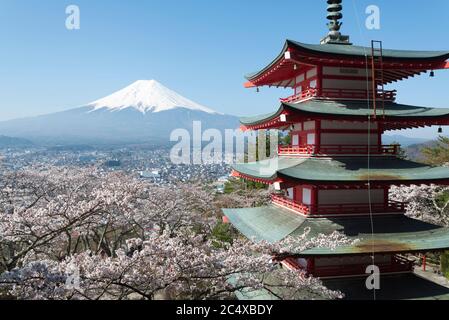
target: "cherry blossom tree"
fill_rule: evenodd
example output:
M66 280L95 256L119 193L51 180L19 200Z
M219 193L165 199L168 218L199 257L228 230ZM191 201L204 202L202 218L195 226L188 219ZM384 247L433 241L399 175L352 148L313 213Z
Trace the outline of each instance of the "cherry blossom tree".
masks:
M198 185L187 185L164 187L147 183L120 173L105 173L94 169L40 168L5 174L0 179L0 292L21 299L213 299L232 298L237 291L263 289L281 299L292 299L305 292L309 298L338 298L342 294L326 289L319 280L298 271L281 269L274 258L286 256L314 247L334 247L352 242L338 233L309 239L307 231L302 237L290 239L274 244L238 239L216 245L217 239L211 239L210 230L217 221L213 196Z
M445 186L429 185L413 185L411 186L393 186L390 190L390 195L393 201L394 200L408 203L407 210L407 214L412 217L428 222L444 226L449 226L449 188Z
M238 290L249 289L253 290L264 289L281 298L295 298L300 291L307 291L311 297L328 298L339 298L341 294L325 288L318 279L310 277L299 271L292 271L281 269L271 261L273 255L292 250L304 250L311 247L326 245L334 246L348 243L340 236L320 237L307 241L303 239L290 239L275 245L238 240L224 249L212 248L210 241L205 241L202 235L194 236L180 235L173 237L165 231L162 235L158 233L145 242L135 239L128 240L126 247L117 251L114 257L93 254L87 251L66 257L63 261L46 260L32 261L20 268L4 273L0 281L8 289L11 295L26 299L129 299L133 298L154 299L158 297L173 299L215 299L228 298ZM79 283L67 286L67 281L74 275L73 270L79 270ZM285 291L278 291L280 287L290 289L285 297ZM267 275L271 280L266 281Z
M178 228L195 224L211 206L212 200L211 195L195 186L167 187L159 187L131 179L122 174L116 173L104 174L90 170L60 169L52 168L43 172L27 171L8 175L2 178L0 205L0 266L7 270L16 267L29 254L37 255L41 257L59 260L70 254L85 250L89 250L95 253L102 253L110 256L130 238L139 238L146 241L148 231L157 230L163 232L166 228L175 233Z

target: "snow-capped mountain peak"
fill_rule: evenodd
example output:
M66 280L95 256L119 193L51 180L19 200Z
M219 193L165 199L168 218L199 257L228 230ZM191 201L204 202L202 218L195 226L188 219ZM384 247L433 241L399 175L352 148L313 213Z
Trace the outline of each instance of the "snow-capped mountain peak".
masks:
M143 113L152 112L159 112L179 108L184 108L214 114L218 114L213 110L208 108L190 100L171 90L155 80L139 80L124 88L108 96L88 104L89 107L93 107L92 111L106 108L112 111L121 110L128 108L133 108Z

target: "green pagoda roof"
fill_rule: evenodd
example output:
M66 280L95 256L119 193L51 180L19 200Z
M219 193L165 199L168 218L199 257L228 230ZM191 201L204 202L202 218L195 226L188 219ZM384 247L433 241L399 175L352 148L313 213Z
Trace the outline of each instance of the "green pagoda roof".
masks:
M412 273L405 273L401 274L383 275L381 281L381 288L376 291L376 300L449 300L449 288L446 287ZM323 284L329 289L342 292L344 295L344 300L373 300L373 292L366 287L366 277L353 277L350 278L323 279ZM298 292L282 286L282 279L269 276L269 284L273 286L276 290L276 294L298 300L320 299L321 298ZM252 300L279 300L276 296L272 294L267 290L263 289L251 290L246 289L236 292L236 295L239 300L251 301Z
M284 57L285 52L290 49L310 54L312 56L324 56L357 58L361 58L365 59L365 55L371 55L371 47L366 47L351 45L327 44L306 44L291 40L286 40L283 48L280 54L267 66L260 71L248 74L244 77L251 81L264 73L268 70ZM421 51L401 50L383 49L383 60L406 60L410 61L429 60L439 60L444 61L449 58L449 51Z
M273 181L279 178L306 183L356 183L365 181L394 183L399 182L423 182L445 180L449 179L449 168L445 167L437 167L405 160L390 156L371 156L368 169L368 157L341 157L333 159L321 158L295 158L279 157L262 161L249 163L237 164L233 166L234 170L246 176L264 180Z
M305 117L321 117L332 116L332 118L344 117L359 118L366 120L366 116L373 115L373 109L367 105L367 101L337 101L313 99L308 101L294 104L288 103L282 103L279 109L275 112L258 116L241 118L240 121L243 125L257 125L279 117L285 111L292 111L293 114ZM385 110L377 109L377 115L381 116L385 115L386 120L406 120L414 118L419 120L444 118L449 116L449 108L435 108L414 106L394 103L392 102L385 102Z
M357 56L365 58L366 54L371 54L371 47L367 47L352 45L324 44L306 44L292 40L286 40L286 46L315 53L322 53L334 55L338 55ZM449 58L449 51L425 51L405 50L383 49L383 58L406 59L439 59L437 58L445 59Z
M369 216L357 217L325 218L307 218L286 209L273 205L263 207L238 209L222 209L225 215L234 226L247 238L257 241L265 240L273 244L289 236L298 237L302 235L306 229L310 229L309 237L314 237L320 234L330 234L337 231L351 238L360 240L353 244L339 247L333 250L329 248L315 248L300 252L291 252L303 256L321 256L365 254L370 253L418 252L423 251L441 250L449 248L449 228L444 228L400 215L373 216L374 235L371 235L371 220Z
M449 288L446 287L412 273L404 273L406 274L386 275L382 275L381 288L376 291L376 300L449 300ZM345 300L373 300L373 291L366 289L366 277L357 277L359 278L329 279L323 280L323 284L328 288L332 290L337 290L341 292L345 295Z
M284 278L274 270L263 274L263 284L271 289L269 290L264 288L258 289L254 289L246 288L235 292L237 299L242 300L261 300L265 301L270 300L279 300L278 296L282 296L285 300L324 300L323 296L306 289L294 288L290 287L288 288L282 285L284 281ZM237 276L234 275L228 278L228 282L233 285L237 285Z

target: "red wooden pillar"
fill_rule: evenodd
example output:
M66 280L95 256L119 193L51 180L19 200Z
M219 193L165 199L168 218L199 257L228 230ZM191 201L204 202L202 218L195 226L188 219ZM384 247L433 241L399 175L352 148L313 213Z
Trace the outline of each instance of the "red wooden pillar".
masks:
M315 152L316 154L320 154L321 144L321 120L317 120L315 124L315 146Z
M318 213L318 193L319 191L317 186L311 186L311 192L312 190L311 199L311 214L315 214Z
M323 88L323 67L322 65L318 65L317 68L317 94L320 98L322 96Z
M308 258L307 261L307 273L312 274L314 274L315 270L315 258Z

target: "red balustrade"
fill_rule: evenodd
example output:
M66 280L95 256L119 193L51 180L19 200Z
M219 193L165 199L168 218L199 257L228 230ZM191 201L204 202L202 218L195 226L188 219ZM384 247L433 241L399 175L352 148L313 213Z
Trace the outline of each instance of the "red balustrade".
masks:
M363 145L320 145L322 146L314 145L307 145L293 146L278 146L278 155L331 155L354 154L364 154L387 155L397 155L399 146L397 145L375 145L371 146Z
M273 194L271 197L273 203L292 209L298 212L306 215L310 214L310 206L305 205L301 203L297 202L280 195Z
M311 88L310 89L302 91L303 92L298 93L286 98L280 98L281 102L286 103L300 102L302 101L316 97L317 97L318 92L317 89Z
M300 266L296 259L292 257L288 257L281 262L289 269L294 270L303 270L316 277L322 277L349 276L362 275L366 274L366 269L368 265L366 263L352 264L345 264L326 266L315 266L310 269ZM398 255L393 255L390 262L376 262L376 267L377 265L382 273L389 273L410 272L413 270L414 262Z
M373 98L373 92L361 89L322 89L320 93L319 90L315 88L311 88L298 93L286 98L282 99L281 98L281 102L288 103L300 102L312 98L320 98L340 100L364 100ZM380 91L376 93L376 99L381 100L394 102L396 99L396 90L391 91Z
M329 215L352 214L361 214L370 212L377 213L400 213L405 211L406 203L394 201L391 200L387 203L375 203L370 205L366 203L360 204L355 203L353 204L334 204L306 205L293 200L281 195L273 194L272 197L272 202L274 203L293 210L301 214L308 215Z
M357 264L353 265L345 265L323 266L315 267L315 269L308 272L312 273L316 277L329 277L351 275L360 275L365 274L367 265L365 264ZM397 256L392 256L392 262L388 263L376 263L376 266L378 266L382 274L388 273L409 272L413 270L414 262Z

